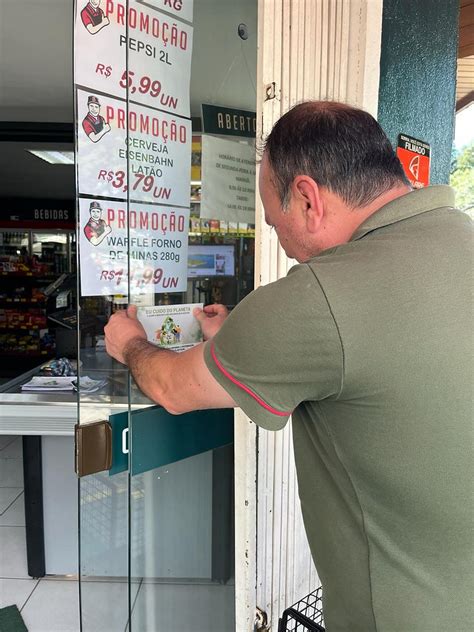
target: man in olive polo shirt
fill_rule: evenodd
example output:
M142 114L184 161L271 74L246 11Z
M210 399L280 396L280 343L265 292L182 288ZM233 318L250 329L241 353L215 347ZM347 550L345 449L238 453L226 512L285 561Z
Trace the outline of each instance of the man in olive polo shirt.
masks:
M359 630L365 632L425 632L444 629L465 632L472 629L472 447L471 229L469 217L453 208L454 196L449 187L441 186L412 191L386 136L371 115L340 103L316 102L298 105L278 121L268 138L260 171L260 191L267 223L273 226L287 255L299 261L286 277L250 293L227 318L223 306L210 306L198 314L207 342L179 355L149 345L133 306L113 316L106 328L107 351L129 366L143 392L175 414L201 408L240 406L255 423L269 430L280 430L292 415L295 455L302 508L309 543L323 585L325 622L328 631Z

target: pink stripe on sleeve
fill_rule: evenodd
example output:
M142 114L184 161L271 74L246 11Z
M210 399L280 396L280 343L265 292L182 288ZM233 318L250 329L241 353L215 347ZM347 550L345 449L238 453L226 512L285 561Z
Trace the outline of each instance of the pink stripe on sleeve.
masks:
M230 381L243 390L248 394L261 406L271 413L283 417L288 417L292 412L283 412L276 409L272 407L265 402L248 387L243 384L230 374L223 366L218 359L216 355L214 347L214 343L211 343L211 355L216 365L223 375L225 375Z

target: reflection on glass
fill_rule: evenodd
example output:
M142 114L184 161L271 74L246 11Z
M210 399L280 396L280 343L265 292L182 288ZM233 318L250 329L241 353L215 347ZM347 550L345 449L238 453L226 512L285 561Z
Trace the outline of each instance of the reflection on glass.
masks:
M81 561L80 575L81 580L82 622L82 632L98 632L104 630L124 630L128 620L128 524L127 520L128 494L128 473L118 474L112 477L104 473L83 477L80 481L80 512L81 520L80 539Z
M141 579L142 583L133 611L133 627L139 630L174 630L184 632L198 630L234 630L234 612L232 482L233 457L232 446L213 451L209 451L147 472L132 478L132 522L131 527L132 577Z

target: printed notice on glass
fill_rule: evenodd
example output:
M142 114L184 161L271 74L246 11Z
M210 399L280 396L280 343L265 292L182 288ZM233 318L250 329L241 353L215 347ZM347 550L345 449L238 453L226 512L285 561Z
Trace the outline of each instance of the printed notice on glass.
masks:
M234 141L203 135L202 140L202 166L201 217L206 217L240 222L255 223L255 149L252 143Z
M81 291L83 296L95 296L121 294L128 295L128 257L130 257L130 285L135 297L140 294L187 291L187 239L189 220L189 209L179 209L149 205L131 204L128 209L126 203L109 200L94 200L81 198L79 202L80 226Z
M127 198L127 190L131 200L185 206L189 206L189 178L192 131L191 121L129 103L128 114L125 102L111 97L100 96L78 88L77 93L78 129L78 179L79 193L110 198ZM127 156L130 164L130 182L127 181Z
M204 304L191 304L160 306L140 308L138 311L138 318L143 326L147 335L148 340L155 345L175 351L183 351L192 347L202 342L203 336L199 323L193 315L193 309L197 307L202 308Z
M78 0L76 4L75 29L75 83L95 91L126 99L127 89L130 101L183 116L190 117L190 103L189 99L193 28L135 0ZM158 4L168 4L164 0ZM128 68L126 63L128 53Z

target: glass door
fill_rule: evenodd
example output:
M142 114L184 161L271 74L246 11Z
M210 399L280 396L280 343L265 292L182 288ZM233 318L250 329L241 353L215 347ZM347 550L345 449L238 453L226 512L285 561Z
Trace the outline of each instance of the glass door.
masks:
M102 330L112 313L134 304L151 343L179 352L203 339L192 313L193 305L220 301L231 308L253 288L254 201L255 171L243 165L253 160L254 141L249 133L241 138L225 139L225 127L252 129L254 119L256 48L256 0L244 0L241 14L231 4L213 0L129 2L95 2L76 7L75 66L77 138L78 296L78 427L76 433L76 459L79 472L80 588L82 632L129 630L144 632L230 632L235 629L233 466L233 410L200 411L175 417L145 398L127 368L106 355ZM214 164L220 151L225 165L240 162L235 182L213 185L212 169L207 181L201 168L201 154L205 145ZM211 101L210 113L223 136L202 134L201 103ZM252 47L250 54L245 47L248 39ZM225 196L232 189L232 204ZM222 108L211 104L222 99ZM219 57L213 39L218 39Z

